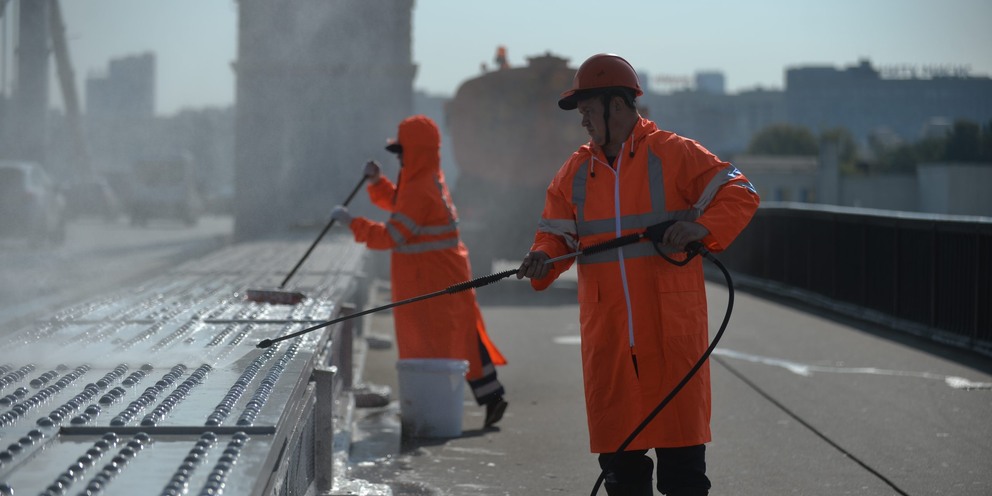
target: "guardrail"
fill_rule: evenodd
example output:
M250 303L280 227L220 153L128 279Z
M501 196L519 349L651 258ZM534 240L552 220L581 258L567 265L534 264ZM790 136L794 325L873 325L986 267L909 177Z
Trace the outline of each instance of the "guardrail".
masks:
M766 203L760 208L749 226L720 258L734 272L765 283L862 310L861 316L897 328L992 355L992 217L948 216L792 203Z
M336 433L335 421L348 422L348 412L337 410L342 406L350 408L343 396L353 388L353 348L355 328L354 320L349 320L332 326L326 333L311 370L310 381L304 406L297 417L286 423L292 431L287 437L284 455L263 493L276 495L305 495L313 488L319 494L329 494L333 489L335 477L335 455L341 447L335 445L341 430L348 430L347 426L339 426ZM332 318L349 315L355 312L355 305L342 304Z
M363 302L363 251L349 242L330 245L314 257L307 272L300 275L301 286L311 297L294 306L257 304L242 297L245 288L261 287L282 269L277 262L294 247L295 241L265 240L233 245L114 292L96 295L22 323L5 324L0 410L4 439L17 440L0 451L0 494L90 492L112 495L185 491L266 496L328 494L335 482L347 483L346 467L352 411L352 369L361 356L351 357L358 319L348 320L262 351L255 346L262 340L355 311L347 302ZM62 469L74 458L82 465ZM159 449L139 449L153 442Z

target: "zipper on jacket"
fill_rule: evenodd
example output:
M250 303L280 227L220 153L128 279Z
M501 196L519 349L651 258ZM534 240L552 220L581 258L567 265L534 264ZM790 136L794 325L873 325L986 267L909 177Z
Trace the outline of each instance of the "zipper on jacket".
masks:
M630 294L629 286L626 275L625 264L623 253L623 247L619 247L617 250L619 266L627 313L628 333L629 346L633 349L635 342L633 324L632 304ZM627 144L623 143L616 159L614 191L615 225L615 231L616 237L621 237L621 215L620 190L622 158L624 150Z
M633 346L630 349L632 363L634 370L635 374L636 375L634 376L639 378L639 374L636 356Z

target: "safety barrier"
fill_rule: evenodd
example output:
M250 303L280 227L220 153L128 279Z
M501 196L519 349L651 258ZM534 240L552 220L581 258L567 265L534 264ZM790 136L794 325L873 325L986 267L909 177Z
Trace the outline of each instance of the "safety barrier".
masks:
M274 470L267 488L262 494L287 495L304 495L315 489L319 494L328 494L333 488L335 477L334 468L336 451L343 448L335 445L336 437L335 420L346 420L347 412L336 411L335 404L342 405L342 396L352 389L354 321L346 321L332 327L325 335L312 368L304 406L298 415L286 423L293 431L287 436L285 456ZM354 304L342 304L334 317L348 315L355 312ZM338 430L348 428L339 425Z
M992 218L924 214L792 203L765 203L758 211L751 223L728 250L719 256L731 270L749 280L788 291L797 291L816 300L855 311L859 316L928 337L992 354Z

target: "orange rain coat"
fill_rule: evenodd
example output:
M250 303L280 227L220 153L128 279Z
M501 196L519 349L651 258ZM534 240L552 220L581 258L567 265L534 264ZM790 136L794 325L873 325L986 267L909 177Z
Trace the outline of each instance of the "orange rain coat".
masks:
M581 351L591 452L612 453L678 383L708 348L707 310L701 256L682 267L667 263L647 241L617 249L578 258ZM696 142L657 128L655 123L641 117L611 168L598 145L582 145L557 173L547 190L546 203L532 249L555 257L621 236L642 231L647 226L671 219L695 221L711 231L702 241L712 253L726 248L750 220L760 201L748 180L731 164L721 161ZM710 442L711 397L708 363L629 446L628 450L691 446ZM544 290L576 260L558 261L545 278L531 281L534 289Z
M367 187L372 202L377 206L392 213L387 223L378 223L362 217L353 218L350 227L357 242L364 243L371 249L391 250L391 284L393 301L399 301L444 289L453 284L470 280L471 274L467 249L461 241L457 227L457 213L448 191L440 165L440 134L434 122L424 116L414 116L403 121L399 127L397 140L402 146L402 165L397 185L384 177ZM470 366L465 379L473 380L486 375L482 369L479 344L481 339L494 365L504 365L506 360L488 337L473 289L394 307L393 312L399 358L450 358L467 360Z

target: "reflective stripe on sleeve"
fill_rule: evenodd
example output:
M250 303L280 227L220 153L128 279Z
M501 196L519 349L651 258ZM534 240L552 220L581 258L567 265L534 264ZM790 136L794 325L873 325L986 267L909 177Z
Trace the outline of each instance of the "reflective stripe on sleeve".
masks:
M422 226L418 224L409 217L401 212L397 212L392 215L392 219L405 227L414 235L437 235L446 234L457 230L457 222L453 221L443 225L434 225Z
M724 185L733 181L737 180L743 176L741 172L733 165L729 165L717 173L707 185L694 207L700 213L707 208L719 189ZM756 194L756 192L750 182L741 181L740 184Z
M431 251L446 249L458 246L459 240L458 236L445 239L420 243L399 245L394 248L394 251L407 254L414 253L421 253Z
M387 222L386 229L388 233L394 242L394 243L398 245L402 245L406 241L406 237L400 231L392 222Z
M542 217L538 224L537 232L542 232L563 237L570 250L576 251L578 247L576 228L576 223L570 219L547 219Z

